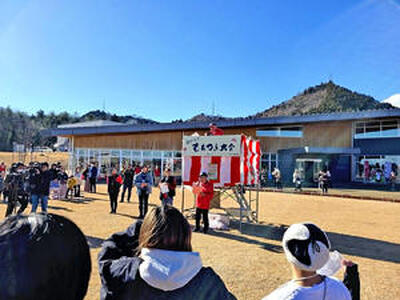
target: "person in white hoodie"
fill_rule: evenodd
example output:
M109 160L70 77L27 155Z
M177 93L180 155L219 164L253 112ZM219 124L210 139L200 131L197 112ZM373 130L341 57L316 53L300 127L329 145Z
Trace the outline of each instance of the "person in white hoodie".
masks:
M331 245L326 233L314 224L310 223L292 224L284 234L282 243L286 257L292 268L292 280L283 285L264 298L262 300L352 300L351 294L354 296L353 300L359 299L359 280L357 266L349 261L343 261L342 264L347 267L345 277L345 284L336 278L320 275L317 271L326 265L330 257L330 251Z
M166 205L154 208L146 214L143 223L139 221L130 226L127 231L115 234L105 241L98 258L100 275L102 284L100 299L104 300L117 299L121 300L128 299L132 300L157 299L177 299L218 300L223 299L232 300L236 299L227 289L219 276L209 267L204 267L198 252L193 252L191 244L191 227L183 215L172 206Z

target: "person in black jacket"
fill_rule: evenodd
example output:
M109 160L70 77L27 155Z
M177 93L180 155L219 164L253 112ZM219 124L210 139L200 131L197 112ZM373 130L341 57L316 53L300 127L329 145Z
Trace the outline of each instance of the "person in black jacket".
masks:
M128 202L130 202L132 187L133 186L134 172L132 168L132 165L129 165L127 169L123 172L123 188L120 203L124 202L124 198L126 190L128 190L127 201Z
M28 216L16 215L6 218L0 225L0 275L0 299L15 300L29 300L33 299L48 300L83 300L86 294L91 271L91 261L89 247L85 236L77 226L71 221L62 216L40 213Z
M108 190L110 201L111 210L110 213L115 214L116 212L119 192L122 181L122 179L120 175L118 175L116 168L112 169L112 175L107 178Z
M20 208L18 209L17 214L22 214L28 205L28 194L25 190L24 184L25 176L23 173L23 167L24 167L22 163L16 163L12 165L10 172L5 179L5 188L7 192L7 197L8 199L6 213L5 215L6 217L12 214L18 202L21 204Z
M98 170L95 163L92 163L90 168L89 171L89 175L88 173L89 179L89 189L91 193L96 193L96 186L97 180Z
M166 205L154 208L146 214L142 224L140 220L130 226L126 232L116 233L103 243L102 249L98 256L99 270L102 284L100 299L105 300L117 299L122 300L172 299L181 300L185 299L208 300L231 300L236 299L227 289L220 277L210 267L203 267L199 253L192 252L191 239L191 227L183 215L172 206Z
M176 194L176 181L174 176L171 176L171 169L167 168L169 169L166 169L164 175L160 181L159 185L160 187L160 199L162 203L162 204L166 204L173 205L173 200Z
M41 206L42 212L47 212L49 192L50 192L50 182L55 179L52 175L48 169L48 162L44 162L41 167L40 174L34 178L32 178L30 182L31 194L32 208L31 213L35 213L37 209L39 202L41 202Z

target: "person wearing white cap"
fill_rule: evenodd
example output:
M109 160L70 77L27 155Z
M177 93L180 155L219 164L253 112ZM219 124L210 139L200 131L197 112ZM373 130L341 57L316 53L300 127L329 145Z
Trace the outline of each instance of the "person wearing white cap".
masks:
M287 283L280 287L264 298L264 300L335 300L350 300L352 299L349 291L341 281L333 277L326 277L319 274L319 270L325 266L330 258L330 251L331 245L326 233L314 224L310 223L292 224L284 234L282 244L287 259L292 267L293 279ZM344 262L348 265L352 265L352 262Z

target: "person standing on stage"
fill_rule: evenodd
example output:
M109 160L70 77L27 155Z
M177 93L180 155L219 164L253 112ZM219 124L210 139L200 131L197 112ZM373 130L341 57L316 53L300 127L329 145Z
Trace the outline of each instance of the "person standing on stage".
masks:
M110 212L111 214L115 214L117 209L118 196L121 184L122 184L122 177L118 174L116 169L114 167L111 174L107 179L108 194L109 194L111 210Z
M137 192L139 200L139 218L144 218L148 210L148 199L150 194L152 190L152 187L153 179L151 175L148 171L148 167L143 165L141 173L138 174L135 179L135 184L137 188Z
M128 202L130 202L132 186L133 186L134 172L133 168L132 170L132 165L128 165L127 169L125 170L124 171L122 175L123 179L123 188L120 203L124 202L124 198L126 190L128 190L127 201Z
M220 128L214 123L210 123L209 126L210 130L207 135L212 136L219 136L224 135L224 131Z
M214 190L213 188L213 184L208 181L208 174L204 171L200 176L199 182L195 184L195 187L199 188L199 192L196 198L196 223L195 232L200 232L200 224L201 216L203 219L204 228L203 233L207 234L209 227L209 221L208 216L211 200L213 197Z

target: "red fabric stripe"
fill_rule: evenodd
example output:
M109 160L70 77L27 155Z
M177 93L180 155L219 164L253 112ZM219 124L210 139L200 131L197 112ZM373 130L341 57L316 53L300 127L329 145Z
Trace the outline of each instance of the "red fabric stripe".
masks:
M253 184L254 184L255 180L254 167L253 162L254 164L254 157L255 155L253 147L253 142L251 139L249 142L250 157L249 161L250 175L250 183Z
M232 157L231 160L231 184L234 185L238 183L240 183L241 178L240 173L240 157Z
M242 139L243 141L243 172L244 180L243 184L247 185L248 179L248 149L247 145L246 138L244 135Z
M256 168L257 172L256 183L258 184L260 180L260 165L261 155L260 142L258 139L256 142L256 149L257 157Z
M190 184L199 180L199 176L201 171L201 157L199 156L193 156L192 159L192 164L190 174Z

